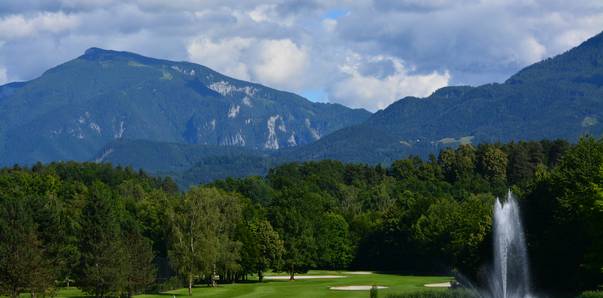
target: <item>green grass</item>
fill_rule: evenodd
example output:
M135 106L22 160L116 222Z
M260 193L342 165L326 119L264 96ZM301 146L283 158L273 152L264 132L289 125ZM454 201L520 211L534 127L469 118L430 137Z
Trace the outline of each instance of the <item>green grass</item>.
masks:
M584 292L579 295L578 298L603 298L603 291L586 291L588 292Z
M74 287L68 287L70 288L65 288L57 289L57 292L55 293L55 297L60 297L79 298L87 296L80 290ZM19 297L30 297L30 295L28 294L23 294Z
M221 285L216 288L209 288L203 285L199 285L193 289L193 297L205 297L224 298L229 297L249 298L256 297L269 298L286 297L291 298L300 297L369 297L369 291L338 291L330 290L329 287L334 286L361 285L378 285L390 287L379 291L379 297L384 297L389 294L407 293L427 290L423 285L427 283L449 282L450 277L440 276L406 276L390 274L351 275L344 272L326 271L311 271L306 275L344 275L348 277L335 279L322 279L287 281L266 281L262 283L253 282ZM140 295L136 298L171 298L175 296L179 298L187 298L187 289L180 289L159 294ZM58 290L57 297L78 298L84 295L77 289L70 288Z

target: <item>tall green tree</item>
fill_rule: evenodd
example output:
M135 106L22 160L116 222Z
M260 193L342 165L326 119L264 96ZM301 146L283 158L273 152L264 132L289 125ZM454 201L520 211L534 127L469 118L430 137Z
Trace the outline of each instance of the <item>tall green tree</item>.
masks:
M141 293L151 285L155 281L157 270L154 262L155 254L153 253L151 241L137 232L133 231L125 234L125 240L127 244L125 247L125 251L127 262L125 288L128 297L132 297L135 294Z
M279 234L274 230L269 222L265 220L259 220L248 225L253 239L250 247L245 247L244 249L253 251L255 267L260 282L262 282L264 277L263 272L268 269L274 269L278 268L283 254L284 248L283 242L280 238Z
M478 157L478 170L488 179L492 181L503 181L506 179L506 175L508 158L505 152L493 145L486 144L480 147L480 151Z
M603 283L603 163L600 167L600 171L599 177L595 183L595 189L597 193L592 212L593 212L592 223L593 227L592 231L593 235L593 245L587 252L585 259L589 267L589 271L594 275L595 283L599 284Z
M212 275L218 265L222 265L223 269L227 269L229 265L238 260L240 245L234 238L236 227L240 219L241 207L238 197L215 188L192 187L184 196L181 202L175 209L172 215L172 234L171 247L169 254L172 265L180 275L186 278L188 285L188 293L192 296L192 287L196 278L203 277L211 281Z
M319 259L318 264L322 267L333 269L343 269L348 266L352 259L352 244L350 243L349 232L349 225L341 215L333 213L326 213L323 217L317 224L319 224L317 236L318 257Z
M531 163L529 153L526 147L519 144L512 144L510 149L508 161L508 166L507 171L508 181L510 185L514 185L519 184L523 182L527 182L528 180L533 174L534 169Z
M78 246L79 225L81 206L81 202L79 197L74 199L65 197L61 198L58 189L42 195L35 195L29 199L31 208L36 211L33 215L36 222L39 226L39 237L45 244L46 253L53 264L53 269L58 280L67 283L73 278L75 268L79 265L80 253Z
M82 226L80 240L80 247L81 257L79 269L79 279L75 281L82 290L97 297L115 296L125 293L127 277L127 267L128 263L126 249L122 240L120 225L116 209L121 203L113 195L110 189L101 182L97 181L92 183L87 201L82 212Z
M413 237L425 252L433 258L439 258L443 263L454 265L465 272L473 272L486 261L480 253L480 249L491 230L492 220L492 209L494 200L491 195L482 194L480 195L473 195L460 202L447 198L441 198L430 206L426 214L422 215L413 226Z
M290 279L294 280L296 273L302 273L315 266L317 259L316 227L315 223L323 212L324 197L312 192L304 193L304 189L297 189L293 187L287 187L275 200L270 211L271 221L284 242L285 252L283 256L282 269L290 274Z
M601 239L603 227L602 215L600 207L600 199L597 188L603 184L600 171L603 164L603 140L597 141L591 137L581 139L576 146L571 149L565 154L553 176L553 188L558 201L558 205L554 214L558 229L557 233L572 244L568 249L568 258L576 262L572 271L576 269L577 285L581 287L590 287L603 281L603 276L601 270L603 266L603 258L599 257L602 252L603 243Z
M476 166L476 151L474 147L470 145L462 145L454 151L452 148L447 148L441 151L438 158L438 162L441 166L445 177L448 181L453 182L470 177L473 173Z
M589 137L581 139L565 153L551 173L538 179L527 195L526 210L528 243L532 246L533 269L537 286L559 290L569 290L595 287L603 282L603 258L600 257L603 250L603 225L600 204L600 197L598 189L602 183L601 167L603 166L603 142ZM555 273L560 271L567 273L562 276ZM554 273L552 267L556 268Z
M54 276L51 268L52 264L48 259L43 248L43 244L39 239L37 233L37 226L34 221L30 210L22 199L6 198L0 198L0 294L15 298L24 292L30 292L34 298L36 293L42 293L53 287Z

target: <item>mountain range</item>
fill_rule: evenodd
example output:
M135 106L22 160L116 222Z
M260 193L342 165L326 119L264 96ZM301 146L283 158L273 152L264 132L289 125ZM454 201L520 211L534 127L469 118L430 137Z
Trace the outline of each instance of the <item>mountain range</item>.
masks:
M603 129L603 34L599 34L565 53L526 67L503 83L494 83L476 87L462 86L440 88L427 98L406 97L373 114L361 109L352 109L336 104L314 103L294 94L227 77L201 65L148 58L136 54L91 48L80 57L51 69L35 80L0 86L0 164L61 160L89 160L126 165L177 178L182 185L231 176L262 175L271 167L284 162L326 159L375 164L387 163L411 154L425 156L442 148L461 144L561 138L572 141L585 134L602 136Z
M338 104L316 103L294 94L231 78L200 65L184 62L175 62L150 58L131 53L91 48L81 56L49 70L36 79L26 82L8 84L0 87L0 165L29 164L38 161L71 160L88 161L108 143L123 139L137 139L187 144L235 146L268 151L310 143L338 129L362 122L371 115L363 109L351 109Z

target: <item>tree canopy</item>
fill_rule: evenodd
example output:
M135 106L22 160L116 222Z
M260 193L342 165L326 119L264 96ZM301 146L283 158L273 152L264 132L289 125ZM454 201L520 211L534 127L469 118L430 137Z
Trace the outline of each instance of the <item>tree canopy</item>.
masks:
M241 280L254 273L261 278L266 270L287 271L293 280L296 274L311 269L335 269L392 270L416 274L457 272L477 280L491 259L491 231L493 201L510 189L520 198L536 288L572 290L595 287L603 283L603 141L585 137L574 145L559 141L523 142L503 144L466 145L442 150L439 155L424 159L412 157L396 161L387 167L324 161L286 164L272 169L266 177L229 178L179 192L173 181L149 176L142 171L91 163L58 163L0 169L0 294L15 297L22 293L46 294L58 285L74 285L97 297L129 296L151 290L187 285L192 293L194 283L216 284Z

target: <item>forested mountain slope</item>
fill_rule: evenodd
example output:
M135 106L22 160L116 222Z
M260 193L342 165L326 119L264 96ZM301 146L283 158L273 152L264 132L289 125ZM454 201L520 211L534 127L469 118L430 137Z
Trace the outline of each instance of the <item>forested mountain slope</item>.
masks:
M255 149L273 150L310 143L335 130L364 121L371 114L364 110L352 109L336 104L314 103L292 93L275 90L261 85L230 78L201 65L184 62L175 62L150 58L131 53L91 48L81 56L49 70L40 77L31 81L0 86L0 164L31 163L38 161L69 160L88 160L110 142L119 139L143 139L152 141L191 144L237 146Z
M603 132L603 47L603 34L599 34L570 51L527 67L501 84L490 84L477 87L462 86L441 88L426 98L407 97L374 114L365 122L357 126L344 128L314 143L295 149L291 156L302 160L325 159L375 163L388 162L410 154L425 155L436 152L443 147L467 143L500 142L515 140L534 140L546 138L560 138L573 141L585 133L600 136Z

